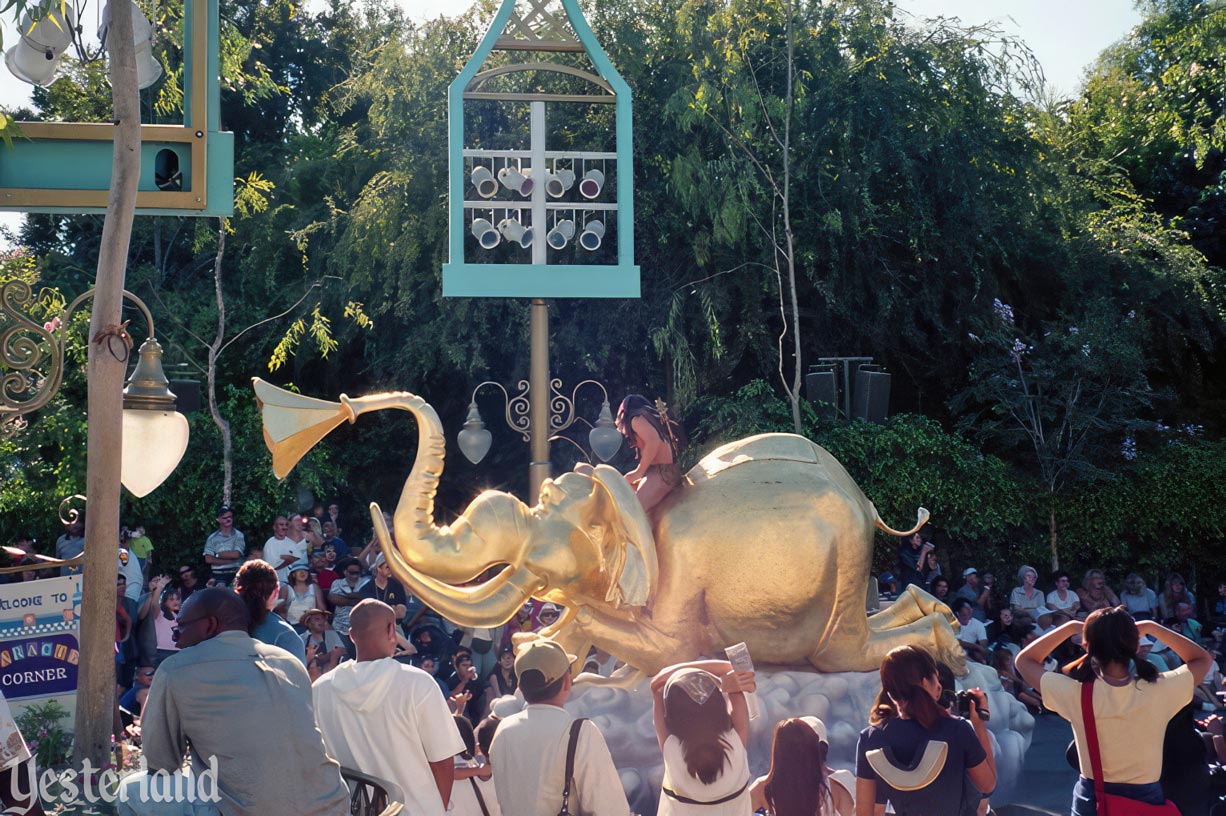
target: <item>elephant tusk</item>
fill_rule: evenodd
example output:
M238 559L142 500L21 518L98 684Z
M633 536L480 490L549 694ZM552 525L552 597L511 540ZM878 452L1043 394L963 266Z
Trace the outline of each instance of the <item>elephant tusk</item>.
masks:
M408 564L395 546L384 549L384 554L395 575L428 605L448 619L462 626L498 626L510 619L528 598L545 587L546 581L525 568L506 567L493 579L475 587L458 587L423 574Z
M930 519L930 511L923 507L918 508L917 515L917 522L915 526L909 530L905 531L898 531L886 525L874 507L874 524L876 528L890 535L904 538L912 535L920 530Z

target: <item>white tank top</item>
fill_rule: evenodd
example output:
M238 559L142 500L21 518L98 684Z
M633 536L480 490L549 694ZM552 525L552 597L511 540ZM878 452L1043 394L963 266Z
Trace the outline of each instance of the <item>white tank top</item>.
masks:
M315 608L316 599L313 584L308 586L306 591L301 594L296 593L293 585L287 585L288 598L289 602L287 607L286 618L289 623L296 624L300 621L302 614L311 609Z

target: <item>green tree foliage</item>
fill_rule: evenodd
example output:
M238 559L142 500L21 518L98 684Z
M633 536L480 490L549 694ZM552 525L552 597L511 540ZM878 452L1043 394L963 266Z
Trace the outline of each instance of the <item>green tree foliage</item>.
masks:
M1013 307L997 301L994 316L983 323L980 336L973 336L983 347L973 364L968 387L952 401L961 413L963 430L1020 455L1020 459L1031 464L1038 481L1051 500L1049 519L1052 569L1059 569L1057 516L1053 500L1072 484L1106 475L1100 466L1106 451L1117 450L1126 432L1134 431L1154 399L1146 377L1137 314L1117 315L1109 302L1090 302L1075 325L1066 321L1041 324L1041 331L1029 336L1016 325Z
M1219 559L1226 526L1226 447L1222 442L1203 439L1203 429L1185 425L1142 435L1139 450L1129 445L1121 452L1115 478L1093 484L1061 498L1059 511L1063 522L1062 538L1072 552L1093 553L1102 566L1116 575L1137 570L1156 576L1175 569L1213 583L1224 577Z
M928 505L953 543L1007 561L1044 552L1054 507L1068 567L1088 566L1104 545L1158 568L1180 547L1208 547L1219 522L1194 518L1202 493L1153 491L1178 512L1147 503L1143 522L1110 497L1133 496L1180 466L1209 468L1223 413L1221 270L1208 229L1219 201L1221 123L1220 2L1156 4L1136 35L1105 54L1081 98L1045 109L1035 107L1036 68L1025 47L993 30L900 18L887 0L795 0L794 25L793 223L802 355L871 354L894 373L893 409L903 414L884 427L824 427L804 408L801 428L840 455L891 524ZM527 374L527 308L520 302L441 298L440 267L447 257L447 87L475 48L497 5L485 1L457 18L410 24L390 0L358 5L336 0L317 13L287 0L225 0L222 119L237 135L236 176L265 185L249 215L231 220L223 263L228 326L253 328L221 356L217 384L235 433L235 499L241 526L258 523L310 496L340 497L353 539L371 499L392 506L415 451L416 429L406 416L372 416L333 432L321 460L300 465L283 485L271 479L247 380L259 373L321 398L399 388L421 393L438 409L450 439L463 422L472 386L486 378L512 384ZM553 375L569 384L595 376L612 392L660 395L682 412L702 445L761 430L791 430L791 411L775 392L782 327L770 184L735 140L745 140L770 164L781 155L771 132L786 106L786 2L616 0L585 4L589 21L634 93L636 256L644 272L641 301L551 302ZM127 281L154 308L172 376L186 376L216 329L213 267L219 232L190 218L138 220ZM188 465L134 511L188 555L211 527L220 480L220 443L206 418L195 416ZM5 453L27 480L5 482L5 518L47 522L53 499L73 489L76 430L50 447L36 427ZM21 236L46 285L74 294L89 287L98 250L98 218L33 216ZM451 451L437 504L445 520L487 485L524 493L526 447L490 420L501 411L487 390L477 397L497 443L479 468ZM105 92L95 63L34 96L44 116L103 121ZM1009 410L1028 404L1009 353L1014 337L1025 343L1025 381L1042 387L1044 433L1073 407L1066 436L1055 433L1045 460L1025 430L1009 431ZM159 46L168 48L168 82L144 100L151 117L176 117L176 11L159 6ZM1177 450L1129 428L1158 420L1205 425L1204 438ZM482 110L469 123L486 138L519 121ZM563 140L595 127L582 114L564 119ZM1016 326L995 325L994 300L1014 305ZM1081 399L1111 393L1109 410L1081 412ZM1045 461L1070 476L1052 499ZM68 381L60 411L80 404L79 382ZM44 474L39 444L62 469ZM1135 461L1118 453L1130 437L1139 445Z
M1222 274L1226 234L1223 144L1226 134L1221 46L1226 30L1226 6L1221 2L1164 1L1147 3L1148 16L1126 39L1104 52L1088 76L1083 93L1039 118L1036 136L1047 153L1055 182L1050 203L1068 226L1069 252L1066 273L1053 291L1068 290L1061 298L1109 297L1145 316L1150 331L1145 345L1153 351L1148 373L1154 387L1175 390L1180 402L1173 410L1190 422L1217 421L1224 395L1222 379L1214 374L1222 352L1226 311Z
M1131 185L1168 224L1189 234L1193 243L1217 268L1226 265L1226 100L1221 92L1226 79L1222 50L1226 35L1226 4L1218 0L1146 0L1148 16L1130 36L1102 54L1088 78L1083 95L1069 106L1067 123L1085 155L1122 169Z

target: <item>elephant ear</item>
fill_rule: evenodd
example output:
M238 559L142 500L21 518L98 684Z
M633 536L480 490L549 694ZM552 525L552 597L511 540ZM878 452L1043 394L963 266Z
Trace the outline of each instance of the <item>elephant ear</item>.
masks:
M612 539L615 549L610 566L616 570L616 579L610 582L606 599L616 605L645 606L654 594L657 586L659 568L651 522L638 500L633 489L619 472L611 466L601 464L595 467L592 475L594 482L592 512L589 523L604 527L606 542Z

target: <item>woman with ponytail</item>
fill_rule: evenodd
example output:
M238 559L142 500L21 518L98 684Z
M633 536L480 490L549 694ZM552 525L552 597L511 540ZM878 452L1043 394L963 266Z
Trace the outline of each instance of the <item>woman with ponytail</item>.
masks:
M754 672L736 672L727 661L709 660L679 664L662 670L651 682L654 704L654 723L665 766L658 816L689 814L696 816L748 816L751 812L747 750L749 719L744 693L755 690Z
M1081 773L1074 789L1072 816L1097 816L1097 797L1092 768L1094 764L1082 709L1083 686L1091 683L1090 695L1103 793L1161 807L1166 801L1159 779L1163 768L1163 747L1168 721L1191 700L1195 688L1204 680L1213 662L1208 652L1188 639L1152 621L1135 622L1125 606L1093 610L1084 622L1072 620L1032 642L1015 657L1015 667L1028 684L1040 690L1044 706L1072 723ZM1160 672L1151 662L1137 656L1141 635L1150 635L1170 647L1186 664L1172 671ZM1080 633L1086 654L1060 671L1045 672L1043 665L1049 654L1068 639Z
M236 575L234 588L246 606L250 615L249 634L254 638L264 643L277 646L291 653L306 665L305 643L295 630L282 618L271 611L280 599L280 584L276 571L263 561L255 560L242 565Z
M860 734L857 749L856 816L873 816L876 806L889 802L898 816L975 816L984 794L992 792L996 783L996 770L986 723L987 697L981 690L973 688L970 721L953 715L938 702L942 689L933 657L919 645L897 646L887 654L880 668L882 688L870 713L870 726Z

